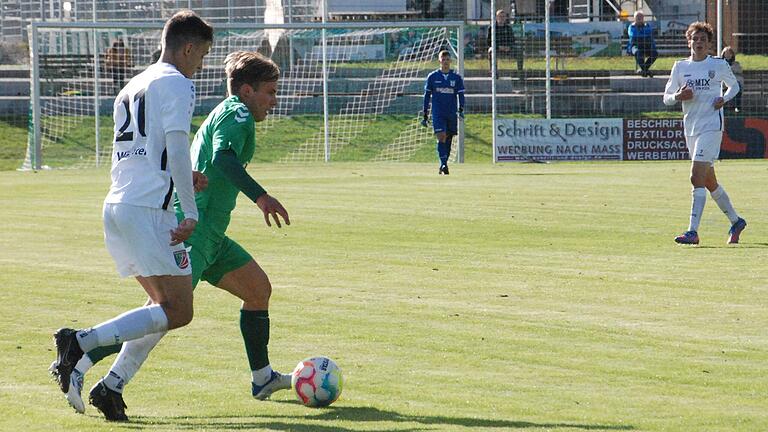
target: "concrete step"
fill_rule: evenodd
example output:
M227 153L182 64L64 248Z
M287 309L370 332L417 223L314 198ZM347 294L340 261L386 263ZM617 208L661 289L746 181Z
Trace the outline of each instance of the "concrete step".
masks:
M21 96L0 96L0 117L5 116L14 116L27 115L29 112L29 97Z
M30 84L28 79L20 78L0 78L0 96L30 96Z
M0 65L0 78L23 78L28 80L30 74L29 70L30 65Z

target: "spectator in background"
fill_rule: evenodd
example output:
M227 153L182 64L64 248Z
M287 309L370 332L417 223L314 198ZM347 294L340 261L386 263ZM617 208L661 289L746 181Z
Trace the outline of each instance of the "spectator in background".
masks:
M415 30L408 30L408 31L405 37L400 37L400 49L399 54L408 56L412 54L417 46L417 44L419 37Z
M731 69L739 84L739 91L736 95L726 106L728 108L732 108L737 114L741 109L741 99L744 86L744 79L743 70L740 64L736 59L735 52L729 45L723 48L720 56L730 65Z
M388 49L388 57L395 59L399 58L401 50L403 46L403 40L399 31L395 31L389 34Z
M464 39L464 54L465 58L474 58L476 50L475 41L475 36L477 35L471 34L465 34Z
M117 39L107 51L105 59L105 67L108 78L110 76L118 92L121 89L125 86L125 79L129 74L133 64L130 51L125 45L122 39Z
M626 49L627 53L635 57L637 67L636 72L645 77L652 77L653 75L650 68L657 58L658 54L655 43L652 26L644 22L644 14L640 11L636 11L634 15L634 23L628 27L628 43Z
M497 65L496 72L498 78L498 65L500 58L510 58L515 54L516 42L515 36L512 28L509 24L507 18L507 13L500 8L496 13L495 41L496 43L496 61ZM492 32L493 26L489 26L487 34L488 55L489 63L489 72L493 64L492 53ZM518 72L522 71L523 64L521 54L517 56Z

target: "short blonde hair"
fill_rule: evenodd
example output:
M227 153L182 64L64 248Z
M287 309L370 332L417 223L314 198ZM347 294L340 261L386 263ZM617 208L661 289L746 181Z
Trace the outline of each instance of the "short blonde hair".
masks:
M230 95L237 95L243 83L252 86L255 90L263 82L269 82L278 81L280 74L279 67L270 59L255 51L236 51L229 54L224 61L225 71L227 78L227 88Z

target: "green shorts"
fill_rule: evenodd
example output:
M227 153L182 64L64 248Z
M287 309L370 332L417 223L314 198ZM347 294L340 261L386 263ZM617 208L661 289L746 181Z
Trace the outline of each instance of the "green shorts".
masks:
M202 245L195 244L187 244L192 266L193 287L195 288L200 280L204 280L215 286L220 282L224 275L243 266L253 259L251 255L237 243L224 235L223 239L217 241L205 240L201 241Z

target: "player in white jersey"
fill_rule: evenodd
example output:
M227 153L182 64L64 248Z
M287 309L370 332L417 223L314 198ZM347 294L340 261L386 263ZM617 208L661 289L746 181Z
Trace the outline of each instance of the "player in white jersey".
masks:
M122 277L134 276L150 297L147 304L85 330L59 329L54 335L58 357L50 369L63 392L79 391L82 383L72 382L73 370L83 354L96 348L126 342L108 375L97 383L90 392L90 402L104 414L107 420L126 421L122 391L124 384L135 372L132 365L141 363L155 343L166 331L187 325L193 317L192 284L190 264L183 242L188 239L196 226L197 218L189 144L189 130L195 98L194 85L190 79L202 66L203 58L209 52L213 38L213 28L191 11L181 11L166 21L162 36L163 49L160 60L135 77L119 92L114 105L115 134L111 176L112 183L103 208L105 241ZM177 223L171 199L174 187L187 218Z
M698 230L706 200L706 191L709 190L711 196L731 222L728 239L729 244L738 243L740 234L746 226L746 221L735 211L727 194L716 178L714 163L718 158L724 129L723 105L739 93L739 85L728 63L723 59L712 57L708 54L713 37L713 29L708 23L696 22L687 27L686 36L691 53L691 57L675 62L663 98L665 104L672 105L682 100L686 143L691 157L692 208L688 230L674 239L679 244L699 244ZM721 93L723 83L728 87L726 94Z

